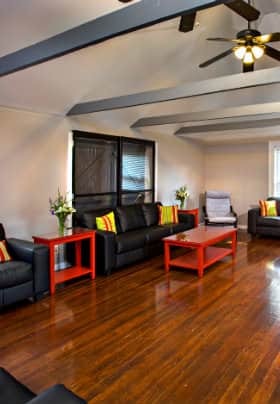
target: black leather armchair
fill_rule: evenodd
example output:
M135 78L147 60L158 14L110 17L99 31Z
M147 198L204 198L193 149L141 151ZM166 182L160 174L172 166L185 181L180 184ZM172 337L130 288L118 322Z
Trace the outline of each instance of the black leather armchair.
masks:
M33 392L15 378L3 368L0 368L0 403L7 404L76 404L86 404L86 401L80 398L73 393L69 390L63 385L59 384L52 387L48 389L42 393L36 396Z
M32 297L36 300L40 299L45 292L49 290L49 252L48 247L41 245L36 245L32 242L11 238L6 239L3 226L0 223L0 240L6 240L7 249L12 257L12 261L0 263L0 307L28 298Z

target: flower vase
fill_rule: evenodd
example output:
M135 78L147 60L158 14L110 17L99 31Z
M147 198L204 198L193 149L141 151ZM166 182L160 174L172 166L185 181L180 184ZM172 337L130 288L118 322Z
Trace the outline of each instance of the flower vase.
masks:
M185 209L185 200L181 200L180 203L180 208L181 210Z
M59 235L64 235L65 229L65 223L66 217L64 216L57 216L58 220L58 229Z

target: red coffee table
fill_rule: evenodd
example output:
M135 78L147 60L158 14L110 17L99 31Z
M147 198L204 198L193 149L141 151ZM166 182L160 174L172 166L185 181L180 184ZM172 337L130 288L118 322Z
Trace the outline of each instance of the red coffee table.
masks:
M57 233L51 233L37 236L33 236L34 243L47 245L49 247L50 255L50 293L51 295L55 293L55 286L60 283L64 283L65 281L79 277L90 273L91 279L95 279L95 231L83 228L73 228L66 231L64 235L62 236ZM61 244L69 243L70 242L75 242L75 255L76 261L75 266L64 270L55 271L55 246ZM89 238L90 244L90 267L83 267L81 261L81 241Z
M234 259L236 252L236 241L237 229L228 227L201 226L190 230L167 237L163 239L164 245L165 270L169 271L171 266L193 269L198 271L198 276L203 277L204 269L228 255L232 255ZM183 255L176 258L171 259L170 246L174 246L186 248L191 248L192 250ZM228 238L230 238L232 242L230 248L219 247L213 245Z

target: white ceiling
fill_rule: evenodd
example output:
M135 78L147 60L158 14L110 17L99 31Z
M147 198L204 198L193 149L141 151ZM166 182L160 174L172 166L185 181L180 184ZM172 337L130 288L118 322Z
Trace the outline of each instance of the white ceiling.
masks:
M199 24L192 32L185 34L178 32L179 18L129 34L13 74L0 79L0 105L17 108L56 114L65 114L75 103L91 100L179 85L186 82L241 72L240 64L233 55L205 69L199 69L197 64L229 48L226 43L209 43L205 39L210 36L219 36L234 37L237 31L246 28L246 22L226 7L222 5L199 13L197 20ZM29 45L107 13L127 6L115 0L79 0L10 0L0 2L0 56ZM280 101L278 86L272 88L245 90L247 91L200 97L188 100L164 103L116 111L93 114L85 118L101 122L110 122L112 127L129 127L134 121L145 116L204 110L228 106L276 101ZM255 6L263 13L256 27L264 33L278 31L280 26L280 0L255 0ZM257 70L278 66L277 62L269 58L265 58L257 64ZM174 134L174 125L163 127L154 127L151 131ZM200 135L201 141L210 141L217 135ZM280 43L276 43L275 47L279 49Z

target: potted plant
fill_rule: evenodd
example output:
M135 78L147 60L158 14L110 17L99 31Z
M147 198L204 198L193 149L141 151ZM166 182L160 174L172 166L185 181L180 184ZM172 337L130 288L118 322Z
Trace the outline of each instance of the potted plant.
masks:
M64 234L65 226L65 221L68 215L72 214L73 213L77 211L71 206L71 201L67 201L67 197L61 194L59 189L58 188L58 193L56 198L55 200L49 199L50 206L50 210L51 214L56 216L58 218L59 230L59 234L62 235Z
M188 191L187 190L187 186L185 185L183 186L182 186L178 189L175 192L175 199L179 201L180 203L180 209L184 209L185 207L185 203L187 199L188 199L190 195Z

